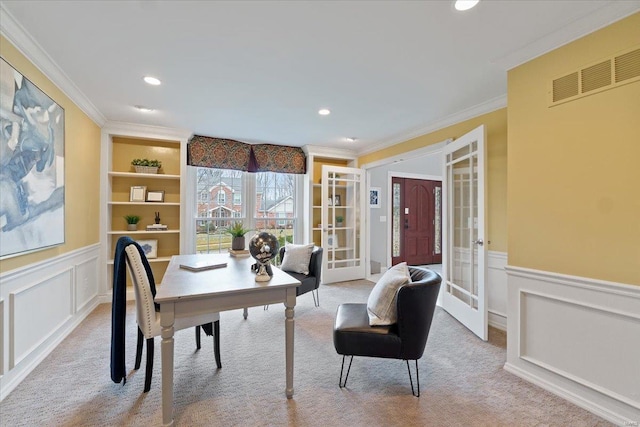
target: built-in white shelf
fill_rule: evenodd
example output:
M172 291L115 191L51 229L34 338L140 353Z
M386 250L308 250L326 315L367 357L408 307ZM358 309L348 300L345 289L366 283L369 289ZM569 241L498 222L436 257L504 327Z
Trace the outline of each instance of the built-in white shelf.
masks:
M181 230L177 229L171 229L169 230L155 230L151 231L143 230L130 231L126 230L116 230L108 231L107 234L112 235L137 235L146 234L144 235L153 234L179 234Z
M165 179L172 180L179 180L181 175L161 174L150 174L144 173L126 172L122 172L112 171L107 174L112 177L137 178Z
M151 263L156 263L169 262L171 259L171 257L160 257L156 258L147 258L148 262ZM107 264L112 265L114 264L114 260L113 259L109 259L107 262Z
M180 206L180 202L137 202L115 201L111 201L107 203L110 205L129 205L150 206Z

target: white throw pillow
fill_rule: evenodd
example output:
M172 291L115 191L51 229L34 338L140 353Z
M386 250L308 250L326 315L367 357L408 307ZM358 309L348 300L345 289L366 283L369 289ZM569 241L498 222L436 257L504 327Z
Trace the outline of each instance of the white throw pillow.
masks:
M300 273L307 275L309 274L309 265L312 252L314 247L314 243L303 245L299 245L288 243L285 246L284 258L280 267L282 270Z
M396 304L397 290L403 285L410 282L410 274L406 262L395 265L384 273L372 290L368 298L367 305L367 309L370 326L383 325L390 325L396 323L397 319L397 308Z

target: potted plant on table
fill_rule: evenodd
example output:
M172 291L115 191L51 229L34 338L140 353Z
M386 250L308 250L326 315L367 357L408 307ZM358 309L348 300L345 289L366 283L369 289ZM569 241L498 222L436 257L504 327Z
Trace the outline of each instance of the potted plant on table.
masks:
M141 218L140 216L136 215L125 215L124 218L127 222L127 230L130 231L136 231L137 229L137 225Z
M155 159L150 160L145 158L143 159L133 159L131 163L134 167L137 173L147 173L156 174L159 168L161 168L162 164L159 160Z
M235 221L232 226L226 228L226 232L232 235L232 243L231 250L245 250L245 234L251 230L245 227L241 221Z

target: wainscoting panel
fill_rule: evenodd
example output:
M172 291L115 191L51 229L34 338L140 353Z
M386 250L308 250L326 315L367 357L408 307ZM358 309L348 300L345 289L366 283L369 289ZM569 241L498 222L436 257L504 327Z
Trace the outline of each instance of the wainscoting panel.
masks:
M3 273L0 277L0 401L5 397L101 302L98 295L99 274L97 266L101 247L97 244L67 253L60 256Z
M506 369L616 424L637 423L640 418L640 286L622 284L507 266L508 288L508 309L507 358Z
M489 325L504 331L507 329L507 277L505 269L507 265L507 253L492 251L488 251L487 260L488 271L487 276L486 289L488 301L488 308L489 314L488 319Z
M53 335L73 314L72 300L73 296L73 275L71 269L67 269L54 276L41 279L37 282L23 287L9 294L10 306L9 322L10 328L10 340L9 369L12 369L47 339Z
M76 296L75 306L77 311L81 311L98 296L99 283L96 279L96 271L98 271L98 257L88 259L77 265L75 270Z

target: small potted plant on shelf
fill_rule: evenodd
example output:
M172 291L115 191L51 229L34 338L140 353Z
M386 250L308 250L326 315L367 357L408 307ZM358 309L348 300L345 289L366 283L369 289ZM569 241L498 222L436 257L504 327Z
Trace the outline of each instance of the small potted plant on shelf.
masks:
M343 227L343 216L336 216L336 227Z
M160 161L156 159L150 160L145 158L143 159L133 159L131 163L134 166L136 173L144 173L157 174L158 170L162 165Z
M232 226L226 228L226 232L232 235L232 243L231 250L245 250L245 234L251 230L245 227L241 221L235 221Z
M136 215L125 215L124 218L127 222L127 230L130 231L136 231L137 229L137 225L141 218L140 216Z

